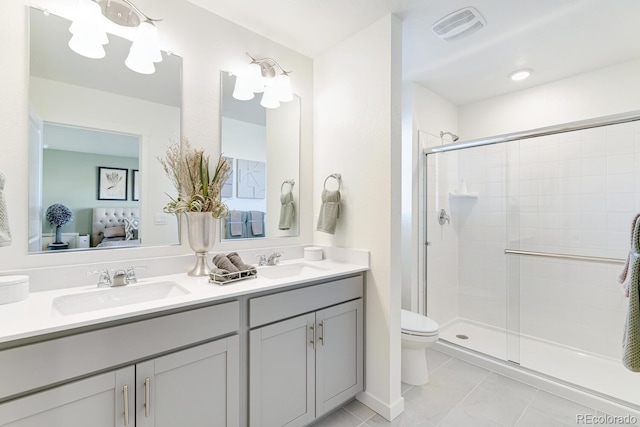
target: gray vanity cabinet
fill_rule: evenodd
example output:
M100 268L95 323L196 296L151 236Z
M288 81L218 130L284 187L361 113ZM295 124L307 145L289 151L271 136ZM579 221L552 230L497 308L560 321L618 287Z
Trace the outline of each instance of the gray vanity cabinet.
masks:
M363 390L363 323L362 280L360 276L259 298L250 305L250 323L267 322L277 316L281 316L315 305L326 306L321 309L251 329L249 335L249 426L254 427L289 427L304 426L344 403Z
M42 392L0 404L0 427L41 427L45 426L84 427L125 427L124 417L125 409L124 398L128 398L127 405L132 408L134 400L134 393L132 388L135 372L132 366L74 382ZM133 419L130 419L129 425L133 425Z
M238 335L230 337L140 363L136 365L136 427L174 427L178 426L201 427L235 426L239 424L239 344Z
M0 401L0 427L204 427L239 427L240 385L239 302L233 301L142 320L12 348L0 351Z

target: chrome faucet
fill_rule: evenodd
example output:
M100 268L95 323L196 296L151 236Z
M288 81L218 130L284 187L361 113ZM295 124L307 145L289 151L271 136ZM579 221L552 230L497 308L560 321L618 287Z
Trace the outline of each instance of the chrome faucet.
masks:
M110 276L109 272L106 268L101 270L94 271L86 273L89 275L98 274L99 274L99 278L97 283L97 287L100 288L107 287L111 287L112 285L112 280Z
M282 253L280 252L274 252L274 253L270 255L267 259L266 264L270 266L273 266L278 264L279 262L279 258L281 257Z
M124 286L128 284L127 277L127 272L124 270L116 270L113 277L113 282L111 286L113 287Z
M101 288L104 287L113 287L124 286L138 281L135 273L135 269L139 269L146 268L146 266L131 266L124 270L116 270L112 279L107 269L98 270L86 273L89 275L96 274L100 275L98 280L97 287Z
M263 254L259 254L254 256L259 259L258 262L258 266L263 266L267 265L267 260L265 255Z

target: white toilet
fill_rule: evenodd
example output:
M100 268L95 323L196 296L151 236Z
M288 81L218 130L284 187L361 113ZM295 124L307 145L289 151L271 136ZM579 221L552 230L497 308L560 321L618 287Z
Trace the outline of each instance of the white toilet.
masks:
M405 310L401 310L401 346L402 355L401 378L402 382L412 385L422 385L428 383L428 372L426 354L426 348L438 339L439 333L439 325L433 320L420 314Z

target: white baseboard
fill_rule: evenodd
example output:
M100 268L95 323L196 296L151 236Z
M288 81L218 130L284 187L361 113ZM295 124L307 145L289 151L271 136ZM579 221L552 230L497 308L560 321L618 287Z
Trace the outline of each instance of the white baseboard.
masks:
M356 399L389 421L391 421L398 416L404 411L404 398L400 397L390 405L388 405L373 395L365 391L360 393L356 397Z

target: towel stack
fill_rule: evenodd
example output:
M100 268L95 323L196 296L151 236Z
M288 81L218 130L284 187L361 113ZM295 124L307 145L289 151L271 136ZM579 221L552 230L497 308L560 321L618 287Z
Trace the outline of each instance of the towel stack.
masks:
M6 246L10 245L12 241L9 226L8 215L8 211L5 200L3 196L3 191L4 187L5 179L4 175L0 172L0 246Z
M243 262L240 256L235 251L226 255L220 254L214 255L213 262L216 268L210 273L210 279L221 283L246 277L252 276L257 274L256 268Z

